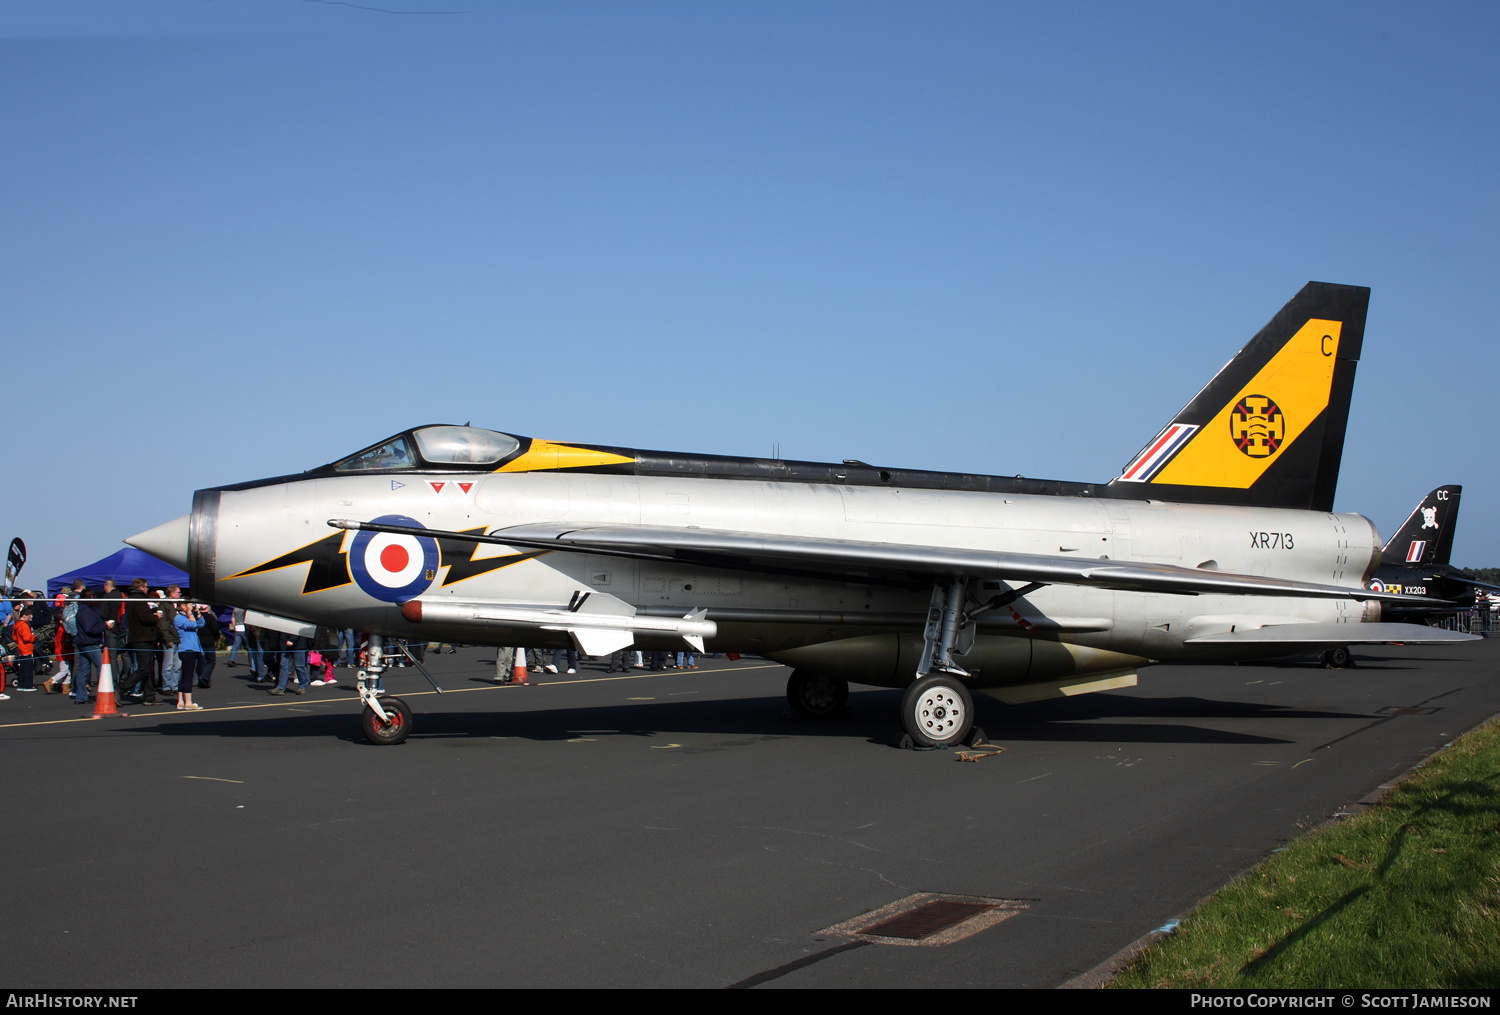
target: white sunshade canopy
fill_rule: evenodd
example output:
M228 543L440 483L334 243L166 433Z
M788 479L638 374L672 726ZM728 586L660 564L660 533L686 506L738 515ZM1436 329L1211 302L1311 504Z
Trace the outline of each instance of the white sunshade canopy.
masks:
M414 436L422 458L434 464L479 465L495 465L519 449L519 441L514 437L502 433L464 426L434 426L415 430Z

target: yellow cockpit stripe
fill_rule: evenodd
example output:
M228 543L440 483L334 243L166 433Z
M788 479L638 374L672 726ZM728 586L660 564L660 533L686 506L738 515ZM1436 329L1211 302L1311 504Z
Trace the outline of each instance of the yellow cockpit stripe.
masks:
M496 472L522 472L573 468L602 465L625 464L635 462L634 458L591 449L560 444L534 439L529 449L519 457L499 467Z

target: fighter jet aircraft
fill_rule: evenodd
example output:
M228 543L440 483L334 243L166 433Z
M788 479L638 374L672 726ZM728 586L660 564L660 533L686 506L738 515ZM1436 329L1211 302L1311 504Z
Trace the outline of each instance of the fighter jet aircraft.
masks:
M413 729L410 707L376 690L387 637L578 649L593 656L624 648L695 648L757 654L793 667L787 698L799 715L840 714L851 682L906 689L900 719L915 746L948 745L969 737L976 689L1013 703L1135 685L1139 669L1158 660L1249 660L1354 643L1454 641L1468 636L1380 621L1381 605L1403 597L1364 587L1381 560L1380 538L1367 518L1331 511L1370 290L1360 287L1309 282L1110 482L1100 484L662 452L548 441L453 424L416 427L310 472L197 491L191 513L126 541L188 570L196 596L294 620L368 632L366 661L358 677L365 733L374 743L400 743Z
M1383 548L1381 565L1368 583L1370 590L1402 594L1407 600L1389 607L1388 612L1399 619L1424 622L1434 617L1453 613L1456 608L1471 606L1479 592L1500 592L1500 587L1473 579L1450 564L1462 487L1451 485L1437 488L1427 495Z

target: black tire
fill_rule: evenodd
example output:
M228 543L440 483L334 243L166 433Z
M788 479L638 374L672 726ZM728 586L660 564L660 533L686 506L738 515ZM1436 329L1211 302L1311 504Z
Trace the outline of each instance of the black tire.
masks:
M1323 656L1324 665L1331 668L1348 668L1354 664L1348 647L1336 647L1326 651Z
M909 686L903 698L902 707L903 726L918 747L938 747L962 743L973 725L973 703L969 692L958 678L940 673L920 679Z
M413 723L413 714L410 708L403 700L394 697L382 696L379 702L390 718L390 723L382 723L371 707L365 706L361 716L361 724L366 739L374 745L393 745L402 743L410 734Z
M824 719L842 715L847 704L849 690L847 681L839 678L797 670L792 673L787 683L787 700L793 712L800 717L810 719Z

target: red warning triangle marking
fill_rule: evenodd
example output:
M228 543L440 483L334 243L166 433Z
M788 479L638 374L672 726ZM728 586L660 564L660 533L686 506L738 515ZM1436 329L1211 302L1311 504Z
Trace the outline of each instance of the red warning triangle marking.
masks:
M463 493L467 494L471 489L474 484L471 482L457 482L457 484Z
M445 486L447 485L446 481L428 481L428 485L433 489L434 493L440 494Z

